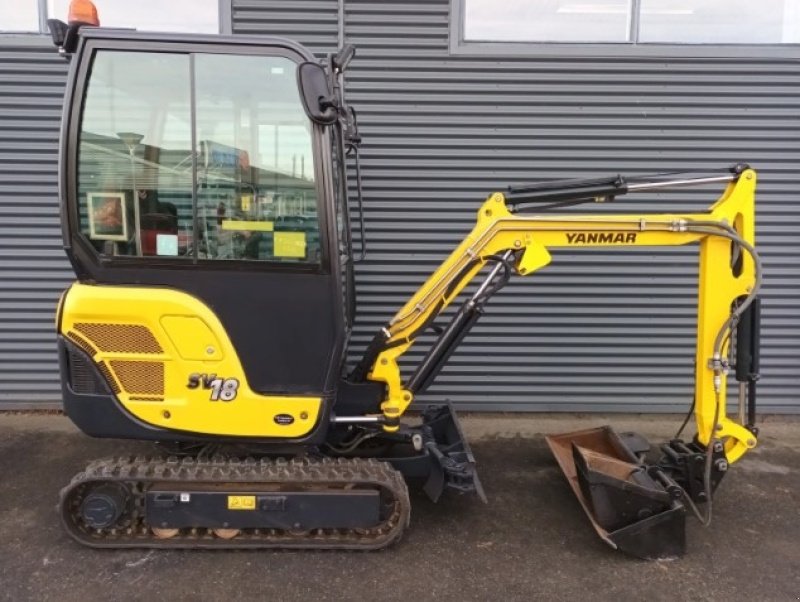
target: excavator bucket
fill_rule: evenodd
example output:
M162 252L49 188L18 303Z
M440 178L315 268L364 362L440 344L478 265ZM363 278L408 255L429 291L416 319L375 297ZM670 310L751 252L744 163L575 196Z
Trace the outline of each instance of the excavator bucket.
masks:
M685 508L680 500L680 488L657 467L644 465L634 452L644 452L649 446L636 436L628 436L625 441L609 426L545 437L561 469L599 536L614 548L643 559L661 559L682 556L685 551Z

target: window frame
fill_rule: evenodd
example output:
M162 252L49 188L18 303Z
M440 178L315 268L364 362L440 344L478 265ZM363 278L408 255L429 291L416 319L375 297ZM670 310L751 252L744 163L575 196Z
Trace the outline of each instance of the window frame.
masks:
M793 60L800 58L800 43L749 44L668 43L630 41L620 42L549 42L469 41L465 39L465 3L470 0L450 0L449 39L449 51L450 55L477 56L590 57L600 59L620 57L689 58L717 58L733 60L760 58L771 58ZM631 30L638 31L640 0L632 0Z
M321 126L310 121L314 175L321 256L319 262L192 258L168 256L111 256L100 253L81 230L79 213L78 174L80 138L83 111L91 66L98 51L160 52L187 55L192 63L192 56L198 54L223 54L253 56L277 56L286 58L298 65L308 59L288 43L284 45L258 40L258 45L251 39L217 38L209 39L209 34L154 34L147 40L119 37L102 37L102 30L95 30L87 37L83 37L74 58L67 88L73 95L65 106L61 137L62 142L61 155L65 167L60 176L61 217L67 254L75 252L80 258L73 263L80 278L85 273L80 264L89 264L101 269L123 269L127 268L204 270L209 271L254 271L271 272L330 273L332 260L330 249L331 239L331 218L325 199L332 195L331 184L326 174L330 174L331 165L324 164L325 155L322 151L330 142L330 134ZM197 172L195 155L193 159L193 238L197 231ZM192 68L189 75L193 85L194 72ZM194 109L190 117L194 125Z

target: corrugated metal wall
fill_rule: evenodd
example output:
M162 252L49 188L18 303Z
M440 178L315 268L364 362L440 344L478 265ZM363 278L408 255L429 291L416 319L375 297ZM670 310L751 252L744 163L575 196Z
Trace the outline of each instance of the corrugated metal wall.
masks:
M233 15L233 33L248 35L267 35L285 37L298 41L314 52L321 56L336 49L339 17L339 9L336 1L326 0L231 0Z
M761 398L765 411L800 411L800 310L800 194L800 73L795 62L773 59L637 58L635 48L624 58L450 55L448 0L396 2L345 0L344 36L359 49L348 76L349 99L359 110L364 138L363 164L370 259L358 267L360 318L355 339L357 352L473 224L475 211L486 193L511 183L620 172L628 175L719 166L746 159L760 170L758 242L766 263ZM657 250L591 250L557 253L553 265L529 278L518 278L493 300L487 314L456 353L425 399L436 401L449 399L468 409L677 411L691 402L696 280L696 248ZM337 46L337 1L282 2L234 0L233 32L287 35L309 45L318 54ZM655 196L610 207L612 211L702 210L716 198L718 187Z
M762 407L770 411L800 411L798 361L800 354L800 197L800 73L795 62L766 59L679 59L623 57L483 56L450 55L448 0L405 2L345 1L345 37L359 48L348 79L351 103L359 107L364 137L363 160L370 259L357 267L361 314L355 339L356 352L471 227L476 209L486 193L511 183L614 172L632 174L718 165L745 159L761 170L758 241L766 263ZM692 248L651 252L616 250L559 253L553 265L529 278L518 278L493 300L486 316L455 355L426 399L449 399L469 409L564 410L679 410L688 403L691 390L695 256ZM58 401L52 317L57 297L72 277L61 248L56 190L57 134L66 64L52 50L44 37L38 45L0 38L0 309L0 401L3 405ZM337 47L338 7L336 0L233 0L233 32L291 36L321 54ZM677 210L702 209L717 192L709 189L647 198L652 205ZM610 209L645 210L646 203L624 203Z
M57 192L57 162L58 134L67 64L55 51L47 38L35 41L10 37L0 38L0 409L19 404L60 401L60 395L53 318L59 294L73 278L62 247Z

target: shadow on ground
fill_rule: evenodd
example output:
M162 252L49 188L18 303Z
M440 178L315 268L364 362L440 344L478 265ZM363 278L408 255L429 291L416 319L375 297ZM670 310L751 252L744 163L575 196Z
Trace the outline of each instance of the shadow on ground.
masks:
M560 600L800 600L800 422L781 430L781 437L763 436L761 447L735 466L718 491L712 528L704 529L693 519L688 521L688 555L678 560L646 563L615 553L597 538L536 429L536 416L525 416L531 432L501 433L479 417L466 420L467 430L479 434L473 445L489 500L487 506L472 498L451 496L436 505L415 494L411 528L399 545L378 553L219 551L98 551L79 547L61 529L55 509L58 490L92 458L153 449L139 444L92 440L80 435L60 416L0 416L0 535L0 598L11 600L235 600L276 598L280 600Z

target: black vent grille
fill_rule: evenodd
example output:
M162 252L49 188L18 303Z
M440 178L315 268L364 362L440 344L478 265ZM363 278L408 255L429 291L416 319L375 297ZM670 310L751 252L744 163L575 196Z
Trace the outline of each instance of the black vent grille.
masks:
M68 353L69 372L71 388L76 394L100 394L107 393L106 389L99 381L96 376L96 372L91 365L91 360L86 357L83 353L70 349Z

